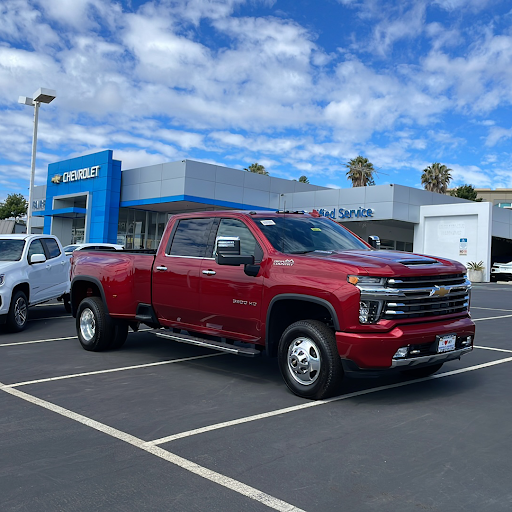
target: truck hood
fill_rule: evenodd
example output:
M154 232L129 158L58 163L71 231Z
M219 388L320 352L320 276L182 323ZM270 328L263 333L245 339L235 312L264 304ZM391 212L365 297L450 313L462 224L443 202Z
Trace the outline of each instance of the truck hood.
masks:
M12 269L16 268L21 263L18 261L0 261L0 274L3 274L7 272Z
M398 251L377 250L361 251L347 251L328 253L319 251L306 254L305 256L313 258L320 258L338 262L358 268L362 272L366 271L371 275L375 275L385 277L399 274L404 276L421 274L426 275L432 275L440 273L466 273L466 268L459 262L442 258Z

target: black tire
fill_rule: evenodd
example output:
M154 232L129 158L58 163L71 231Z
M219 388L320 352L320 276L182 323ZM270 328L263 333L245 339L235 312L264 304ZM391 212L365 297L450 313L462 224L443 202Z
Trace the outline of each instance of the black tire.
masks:
M11 303L6 320L7 328L12 332L20 332L26 328L28 320L28 301L26 296L23 291L19 290L12 295Z
M113 335L112 340L109 347L111 349L117 349L121 348L124 344L127 338L128 332L128 324L126 321L116 320L114 323L114 331Z
M322 399L336 394L343 378L343 369L336 345L334 332L322 322L314 320L301 320L290 325L284 332L278 345L278 361L281 373L286 384L293 393L301 397L311 399Z
M76 318L76 327L79 341L85 350L98 352L108 349L114 339L115 331L115 327L114 323L108 314L101 298L97 297L86 297L79 305Z
M409 370L404 370L401 372L404 377L412 379L423 378L427 377L437 372L443 365L443 363L439 363L437 364L418 368L414 368Z
M66 313L70 314L72 310L70 301L70 297L69 294L65 294L63 298L63 303Z

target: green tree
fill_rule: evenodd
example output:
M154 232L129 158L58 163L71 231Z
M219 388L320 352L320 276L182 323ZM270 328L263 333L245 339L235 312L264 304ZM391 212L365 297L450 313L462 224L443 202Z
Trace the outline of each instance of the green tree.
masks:
M347 179L351 181L353 187L368 186L375 185L374 176L376 173L372 163L366 158L360 155L343 165L349 169L346 173Z
M252 163L248 168L244 168L246 171L258 174L260 174L268 176L269 174L268 172L263 165L256 163Z
M306 177L308 176L303 175L301 176L300 176L298 180L299 182L308 184L310 183L308 178Z
M16 220L27 213L28 203L22 194L8 194L4 203L0 203L0 219L4 219L13 218Z
M472 185L468 184L463 185L458 187L450 191L450 196L471 200L476 202L480 202L484 199L477 197L477 193Z
M450 173L451 169L444 165L439 163L433 163L433 164L424 169L421 178L421 182L425 189L429 191L445 194L452 177Z

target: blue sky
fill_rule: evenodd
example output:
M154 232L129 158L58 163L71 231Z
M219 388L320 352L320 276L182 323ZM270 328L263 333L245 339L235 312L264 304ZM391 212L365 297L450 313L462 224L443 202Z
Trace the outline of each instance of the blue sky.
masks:
M304 174L316 185L349 188L344 163L360 154L370 159L379 171L376 184L393 183L419 187L422 170L435 161L452 168L453 185L469 184L490 188L512 187L512 5L506 0L402 0L398 2L371 0L170 0L113 2L108 0L2 0L0 7L0 202L9 193L28 194L33 108L16 104L19 95L31 96L40 86L57 90L58 98L40 111L36 185L45 183L48 163L110 148L126 168L188 158L241 169L256 161L264 165L272 176L295 179Z

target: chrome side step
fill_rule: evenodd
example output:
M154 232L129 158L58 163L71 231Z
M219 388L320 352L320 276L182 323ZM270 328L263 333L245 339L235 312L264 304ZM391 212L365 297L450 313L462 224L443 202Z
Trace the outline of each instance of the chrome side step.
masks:
M261 355L262 351L251 347L243 347L219 341L215 341L202 338L186 334L171 334L156 332L155 334L160 337L183 343L185 343L212 349L243 356L253 357Z

